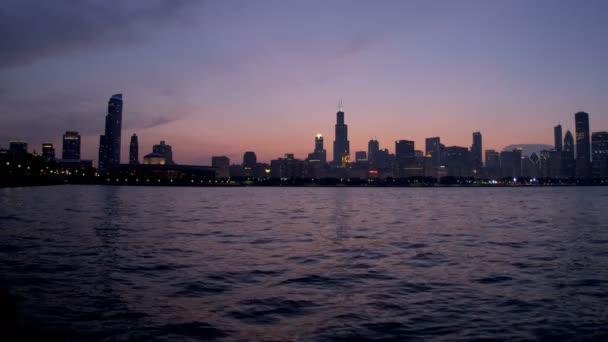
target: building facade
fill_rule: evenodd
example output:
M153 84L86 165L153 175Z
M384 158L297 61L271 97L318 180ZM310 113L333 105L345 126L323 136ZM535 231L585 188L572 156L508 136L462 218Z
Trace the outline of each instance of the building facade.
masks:
M138 138L136 134L132 134L129 147L129 164L139 164L139 155L138 150L139 152L138 143Z
M576 144L576 178L591 178L591 157L590 140L589 117L588 113L582 112L575 113Z
M173 159L172 146L165 143L167 142L164 141L160 141L160 143L156 145L153 145L153 153L159 154L160 155L165 159L165 163L169 165L175 165L175 163Z
M121 143L122 114L123 104L122 94L115 94L110 99L108 105L108 112L105 119L105 134L100 136L100 141L98 165L100 171L104 172L111 168L116 167L120 165Z
M350 161L350 144L348 138L348 127L345 123L345 114L342 108L342 104L340 102L339 110L336 114L337 119L335 127L335 139L333 145L333 162L334 166L345 167Z
M55 160L55 150L52 143L43 143L42 146L42 155L43 159L47 162L54 162Z
M63 136L62 145L62 159L67 160L80 160L81 156L81 137L79 133L75 131L66 131Z
M591 139L592 143L592 174L593 178L600 179L608 178L608 132L604 131L602 132L594 132Z

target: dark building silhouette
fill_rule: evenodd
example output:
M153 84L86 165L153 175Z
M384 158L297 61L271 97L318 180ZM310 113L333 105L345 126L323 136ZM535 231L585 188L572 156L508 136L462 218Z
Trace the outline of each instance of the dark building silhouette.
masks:
M550 150L542 150L540 153L540 176L543 178L561 178L562 174L561 169L561 152L559 152L555 149Z
M429 138L426 138L425 145L425 153L431 157L431 162L433 167L438 167L442 165L442 145L440 141L440 137L433 137Z
M540 159L536 153L537 152L533 152L529 157L527 156L522 157L522 176L530 178L536 178L540 177Z
M480 132L474 132L472 135L473 142L470 150L471 164L473 171L476 176L480 174L483 166L482 151L482 136Z
M313 152L308 155L308 160L311 161L318 161L324 164L327 162L326 154L326 150L324 148L324 142L322 134L317 134L315 137L315 148Z
M592 174L593 178L608 178L608 132L604 131L602 132L594 132L591 137L592 145Z
M344 114L341 101L340 100L339 110L337 113L337 121L335 127L335 139L333 145L333 164L336 166L342 167L350 162L350 147L348 137L348 128L345 123Z
M121 139L122 115L122 109L123 105L122 94L115 94L110 99L108 105L108 112L105 119L105 132L100 137L99 159L98 164L99 170L106 171L110 168L120 165Z
M283 158L279 158L271 161L270 168L271 172L270 173L271 178L280 179L288 179L309 178L311 174L310 165L306 162L302 160L296 159L293 154L287 153Z
M415 157L415 145L414 141L404 140L398 140L396 141L395 142L395 155L397 159L398 160Z
M389 153L388 149L381 149L383 150L378 150L375 155L374 160L373 167L379 169L386 169L390 167L392 163L394 158L393 159L394 156Z
M81 137L79 133L75 131L66 131L63 136L62 151L62 160L80 160L81 156L80 157L81 151Z
M490 178L496 179L501 177L500 154L494 150L485 150L485 158L486 176Z
M366 162L368 161L367 156L367 155L366 151L356 151L355 154L355 159L357 163Z
M131 137L129 149L129 164L139 164L139 155L138 150L139 152L138 143L138 138L136 134L133 134Z
M42 155L43 159L47 162L51 162L55 161L55 150L52 143L43 143L42 146Z
M165 164L170 165L175 165L173 158L172 150L172 146L165 143L165 141L160 141L160 144L157 145L153 145L153 153L158 154L164 158L165 160Z
M394 176L397 177L408 177L417 176L418 170L416 163L416 157L415 146L414 141L404 140L396 140L395 143L395 151Z
M576 178L589 178L592 174L590 169L591 165L590 140L589 117L588 113L582 112L575 113L576 144Z
M472 171L469 162L470 158L469 151L466 147L452 146L445 148L445 165L448 170L448 176L457 177L468 177L472 176Z
M380 149L379 148L379 144L378 140L373 139L368 141L368 160L370 164L375 165L376 157L377 154Z
M522 149L518 148L511 151L503 151L500 153L501 177L507 177L511 178L521 177L522 173L522 166L521 162L522 156Z
M554 146L555 150L561 153L563 149L562 140L562 126L558 124L558 125L554 127Z
M576 174L576 170L575 151L574 139L572 134L568 129L564 136L564 141L561 162L562 162L561 169L562 167L561 178L574 178Z
M253 168L257 163L257 157L255 153L256 152L250 151L247 152L246 151L243 157L243 161L242 166L244 167L248 167Z
M18 157L22 157L28 154L28 143L25 141L10 141L9 144L9 153L14 156Z
M213 156L212 159L212 166L216 171L216 178L229 178L230 176L230 160L228 157L224 156Z

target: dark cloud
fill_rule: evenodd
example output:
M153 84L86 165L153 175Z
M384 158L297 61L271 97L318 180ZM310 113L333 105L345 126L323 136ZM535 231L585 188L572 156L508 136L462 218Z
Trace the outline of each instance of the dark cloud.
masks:
M200 4L200 1L175 0L116 1L71 0L44 1L4 0L0 9L0 37L2 37L2 45L0 49L0 68L25 65L47 57L67 54L74 51L108 45L133 43L150 36L151 29L171 23L188 24L192 19L188 13L190 8Z

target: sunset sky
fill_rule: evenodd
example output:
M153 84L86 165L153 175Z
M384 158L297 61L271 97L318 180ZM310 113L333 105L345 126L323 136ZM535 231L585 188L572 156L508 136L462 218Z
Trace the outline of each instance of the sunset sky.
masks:
M331 155L338 100L343 99L352 151L366 150L369 138L378 138L382 147L394 151L394 139L415 140L417 149L424 149L424 138L439 135L445 145L471 146L471 132L482 131L484 149L500 149L512 143L552 143L553 126L561 122L565 130L574 130L574 112L588 111L592 132L608 129L608 1L331 1L231 1L10 1L0 7L0 33L3 42L0 52L0 146L7 147L10 139L23 139L40 152L42 142L52 142L60 152L62 135L68 129L82 133L82 158L96 160L109 97L116 93L124 94L122 162L127 162L129 137L136 132L140 143L140 158L162 139L172 146L175 162L186 164L209 164L211 155L226 155L239 164L245 151L255 151L262 162L290 153L302 159L313 150L315 133L323 133L327 151Z

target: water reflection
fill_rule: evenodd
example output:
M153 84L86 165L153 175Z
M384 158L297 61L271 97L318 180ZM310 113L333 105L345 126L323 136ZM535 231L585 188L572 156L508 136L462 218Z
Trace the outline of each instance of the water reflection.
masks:
M46 325L62 327L74 340L132 339L201 340L301 340L412 339L464 340L494 337L500 340L571 339L593 339L608 335L606 318L601 315L608 303L604 289L608 281L608 240L607 213L603 208L608 188L427 189L285 188L176 188L64 186L0 191L0 256L0 270L9 286L24 299L24 308Z

